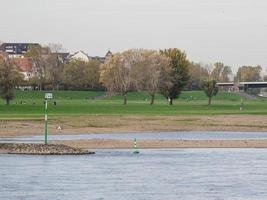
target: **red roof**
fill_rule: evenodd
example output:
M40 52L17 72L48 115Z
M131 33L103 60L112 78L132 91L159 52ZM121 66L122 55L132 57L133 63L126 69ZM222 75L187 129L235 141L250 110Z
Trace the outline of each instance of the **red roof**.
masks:
M16 65L21 71L26 72L31 71L32 69L33 64L32 63L30 59L28 58L18 58L14 59L14 61Z

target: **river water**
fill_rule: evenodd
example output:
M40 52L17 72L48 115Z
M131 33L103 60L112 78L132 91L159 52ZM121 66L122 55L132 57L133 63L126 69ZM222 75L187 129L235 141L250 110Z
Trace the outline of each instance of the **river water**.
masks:
M155 150L151 149L149 150L141 150L140 154L134 155L131 150L97 150L96 155L70 156L41 156L19 155L8 155L0 154L0 200L62 200L83 200L87 199L100 200L106 199L111 200L129 200L133 199L148 200L174 200L178 199L191 200L267 200L267 149L181 149Z
M49 140L69 140L92 139L113 139L128 140L132 140L135 138L139 140L143 140L147 139L152 140L158 139L156 140L235 140L258 139L267 139L267 132L231 132L209 131L199 131L185 132L181 131L179 132L162 132L128 133L118 133L96 134L84 134L66 135L62 134L58 135L49 135ZM28 136L8 138L0 138L0 143L3 142L42 142L45 136L41 135L34 135L32 136Z

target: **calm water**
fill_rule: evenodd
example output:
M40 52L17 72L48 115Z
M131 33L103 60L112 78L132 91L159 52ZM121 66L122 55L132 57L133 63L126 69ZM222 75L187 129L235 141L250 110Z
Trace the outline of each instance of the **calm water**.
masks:
M91 139L131 139L129 140L136 138L140 140L145 139L149 139L154 140L152 139L170 140L174 139L191 140L227 140L232 139L230 140L241 139L267 139L267 132L220 132L216 131L208 132L195 131L193 132L162 132L130 133L125 133L93 134L89 134L67 135L62 134L60 135L49 135L49 140L68 140ZM39 142L43 141L44 135L38 135L36 136L31 136L11 138L0 138L0 142Z
M168 200L182 199L189 200L267 200L267 149L181 149L179 150L141 150L141 154L137 155L133 155L130 150L105 150L97 151L96 155L76 156L34 156L0 155L0 200L37 200L41 199L46 200L55 200L59 199L70 200L98 199L125 200L135 199Z

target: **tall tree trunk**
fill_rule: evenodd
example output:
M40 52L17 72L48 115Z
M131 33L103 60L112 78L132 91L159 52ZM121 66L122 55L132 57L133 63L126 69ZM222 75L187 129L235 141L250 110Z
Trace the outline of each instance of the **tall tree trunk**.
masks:
M173 99L171 98L169 98L169 105L173 105Z
M211 103L211 101L212 97L209 97L208 101L208 105L212 104Z
M42 83L40 81L39 86L39 90L42 91Z
M128 104L127 103L127 94L123 94L124 100L123 106L124 105Z
M153 105L154 104L155 94L150 94L151 98L150 105Z

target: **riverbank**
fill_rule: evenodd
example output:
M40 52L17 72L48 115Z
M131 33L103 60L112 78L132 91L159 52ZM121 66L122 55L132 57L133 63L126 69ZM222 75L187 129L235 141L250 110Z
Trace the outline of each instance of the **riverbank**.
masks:
M259 131L267 131L267 115L201 115L155 116L131 115L84 115L82 116L77 116L50 118L48 127L49 129L49 134L70 134L93 133L108 133L131 132L140 132L153 131L157 132L172 131L250 131L254 132ZM0 137L20 136L29 135L43 135L43 118L37 119L9 119L0 119ZM57 129L60 126L62 130Z
M141 149L154 149L160 148L158 149L167 148L267 148L267 140L138 140L138 147ZM70 146L75 148L90 149L133 149L133 140L123 140L101 139L89 139L87 140L60 141L54 142L52 143L58 144L62 144Z
M0 153L9 154L18 154L37 155L79 155L88 154L92 154L95 152L90 152L90 151L75 147L73 147L61 144L46 144L48 145L40 144L6 144L2 143L4 144L0 144Z

